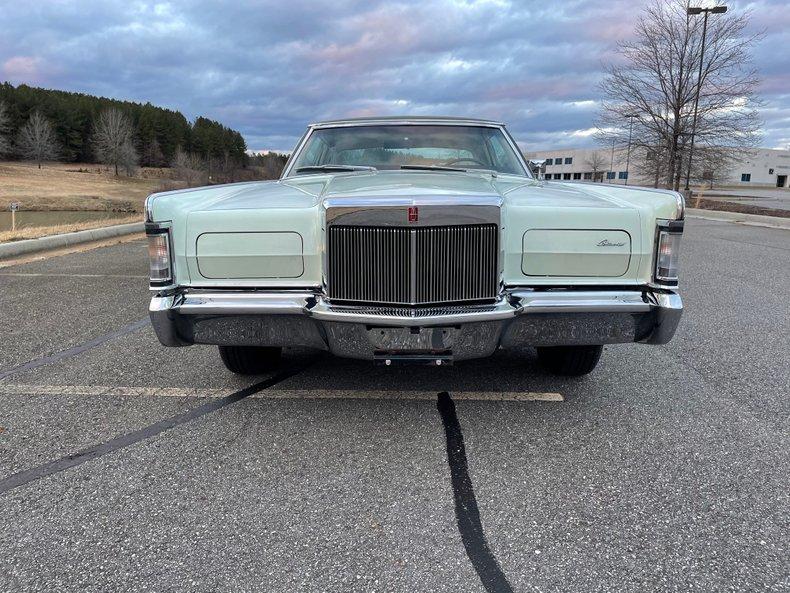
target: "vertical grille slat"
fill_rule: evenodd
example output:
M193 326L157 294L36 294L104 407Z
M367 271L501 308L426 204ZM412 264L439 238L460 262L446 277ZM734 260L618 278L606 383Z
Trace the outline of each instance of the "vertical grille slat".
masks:
M328 232L328 295L332 300L370 303L422 305L453 302L491 300L497 297L498 231L496 224L478 224L437 227L404 227L330 226Z

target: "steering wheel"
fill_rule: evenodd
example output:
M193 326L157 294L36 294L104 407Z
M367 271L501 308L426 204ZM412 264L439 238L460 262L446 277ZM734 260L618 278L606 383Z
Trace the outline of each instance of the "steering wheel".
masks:
M489 166L487 164L474 158L468 157L463 158L459 158L450 160L443 163L442 162L442 166L449 166L459 164L463 162L469 162L481 165L481 166L485 167Z

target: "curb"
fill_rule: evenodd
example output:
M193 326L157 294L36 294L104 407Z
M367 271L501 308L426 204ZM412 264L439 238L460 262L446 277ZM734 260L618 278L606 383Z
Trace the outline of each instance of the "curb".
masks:
M739 223L748 225L790 230L790 218L776 217L772 216L709 210L701 209L687 208L686 213L689 217L701 219Z
M144 222L104 227L49 236L0 244L0 259L16 256L28 253L64 247L72 245L131 234L145 232Z

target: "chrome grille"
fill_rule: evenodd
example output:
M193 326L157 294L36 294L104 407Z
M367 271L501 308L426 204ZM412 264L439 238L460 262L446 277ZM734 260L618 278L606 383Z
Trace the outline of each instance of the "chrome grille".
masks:
M400 227L330 226L328 238L328 294L331 300L412 305L495 299L497 292L498 227L494 223L435 227Z

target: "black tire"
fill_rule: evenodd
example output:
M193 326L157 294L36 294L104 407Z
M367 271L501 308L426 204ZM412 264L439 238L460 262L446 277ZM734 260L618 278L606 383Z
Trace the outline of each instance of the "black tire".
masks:
M219 346L220 356L227 369L234 373L242 375L259 375L275 369L280 365L282 349L277 347L231 346Z
M590 373L597 365L603 349L603 345L586 345L584 346L573 346L541 347L537 348L539 359L544 366L553 373L566 376L581 376Z

